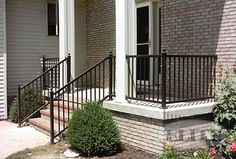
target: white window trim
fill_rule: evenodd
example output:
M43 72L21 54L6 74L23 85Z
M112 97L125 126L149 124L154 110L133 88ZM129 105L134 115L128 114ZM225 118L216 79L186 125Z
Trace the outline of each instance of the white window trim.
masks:
M58 0L48 0L44 1L46 2L45 6L46 4L46 28L47 36L51 37L52 36L59 36L59 4ZM56 34L54 35L49 35L48 30L48 3L55 4L56 6Z

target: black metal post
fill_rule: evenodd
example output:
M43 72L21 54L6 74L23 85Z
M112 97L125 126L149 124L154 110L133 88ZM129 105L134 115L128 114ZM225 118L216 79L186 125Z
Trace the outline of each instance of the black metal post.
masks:
M109 100L112 100L112 74L113 72L112 67L113 69L112 64L112 52L110 52L109 59Z
M51 89L50 96L50 140L51 144L54 144L54 109L53 94L54 94L52 90Z
M166 107L166 58L167 54L165 50L164 50L162 54L162 83L161 81L162 85L162 108L165 109Z
M45 55L43 55L42 61L43 59L42 63L43 67L42 65L42 71L45 72L46 71L45 60Z
M69 53L67 60L67 83L71 82L70 81L71 73L71 56ZM68 92L70 92L70 86L68 86Z
M18 106L17 110L18 108L17 113L18 123L18 127L21 127L21 88L19 84L18 86Z
M45 61L45 55L43 55L43 56L42 60L43 59L42 64L42 68L43 74L46 70L46 65L45 67L46 62L45 64L46 59ZM46 85L45 84L46 82L45 75L43 75L43 89L45 89Z

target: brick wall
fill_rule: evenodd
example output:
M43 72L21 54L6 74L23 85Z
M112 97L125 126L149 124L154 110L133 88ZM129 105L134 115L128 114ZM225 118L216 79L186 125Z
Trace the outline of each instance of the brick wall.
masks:
M113 0L108 0L110 1L104 0L97 1L91 0L87 0L86 9L86 49L87 63L87 67L89 67L105 57L108 56L110 51L112 51L114 55L115 53L115 1Z
M221 58L228 58L227 62L231 65L236 61L236 1L234 0L180 0L176 1L170 0L166 0L161 2L164 3L164 7L162 7L162 48L166 48L169 54L202 54L217 55L220 57L219 61L223 61Z
M204 116L198 116L187 118L178 119L167 121L160 120L129 114L117 112L112 111L113 117L115 121L120 129L122 137L122 142L152 153L156 154L160 154L164 148L166 144L166 142L171 140L175 148L179 150L186 150L190 148L194 149L199 147L206 146L206 141L202 138L205 132L206 131L210 130L210 120Z
M218 62L216 67L217 83L219 78L219 71L218 67L220 63L231 66L236 62L236 0L180 0L177 1L169 0L162 1L162 45L161 47L166 49L168 54L197 55L218 55ZM199 70L202 65L198 64L197 68L197 74L202 76L197 77L197 82L193 81L193 89L200 90L199 87L203 90L210 95L211 91L206 88L210 88L213 81L210 80L206 81L206 68L204 72L204 66ZM187 91L187 74L185 69L185 76L183 76L183 71L180 71L180 80L180 94L191 92L190 87ZM183 81L185 85L184 92L182 91ZM205 89L203 83L203 79L205 75ZM173 76L171 80L173 89ZM202 59L202 62L207 63L207 61ZM185 59L185 65L187 63ZM174 70L172 69L172 75ZM201 83L198 81L201 80ZM168 90L168 84L167 87Z
M231 65L236 62L236 1L234 0L180 0L176 1L168 0L162 1L162 47L167 49L168 54L182 54L219 55L219 61ZM87 68L94 64L105 56L112 50L115 55L115 1L106 1L104 0L95 2L92 0L88 0L86 6L86 56Z

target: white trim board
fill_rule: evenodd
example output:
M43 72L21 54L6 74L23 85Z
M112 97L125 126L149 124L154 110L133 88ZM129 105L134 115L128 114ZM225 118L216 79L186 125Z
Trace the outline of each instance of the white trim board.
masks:
M3 99L4 111L3 109L4 113L3 118L0 117L0 119L7 119L8 115L7 117L7 48L5 47L7 47L6 43L7 45L6 38L6 0L3 0L1 1L2 5L2 12L3 20L2 18L3 22L3 52L2 56L3 60L3 92L4 90L3 95Z

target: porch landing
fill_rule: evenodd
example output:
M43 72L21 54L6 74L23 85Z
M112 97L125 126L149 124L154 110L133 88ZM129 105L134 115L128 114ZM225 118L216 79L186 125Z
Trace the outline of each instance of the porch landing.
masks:
M105 101L103 105L106 108L112 111L120 112L135 115L151 118L155 119L164 120L174 119L188 117L200 115L208 114L212 112L212 109L215 104L214 100L212 99L208 99L206 100L193 101L185 102L181 102L169 104L166 105L167 109L162 109L161 104L142 101L132 100L122 103L116 102L116 100L110 101Z

